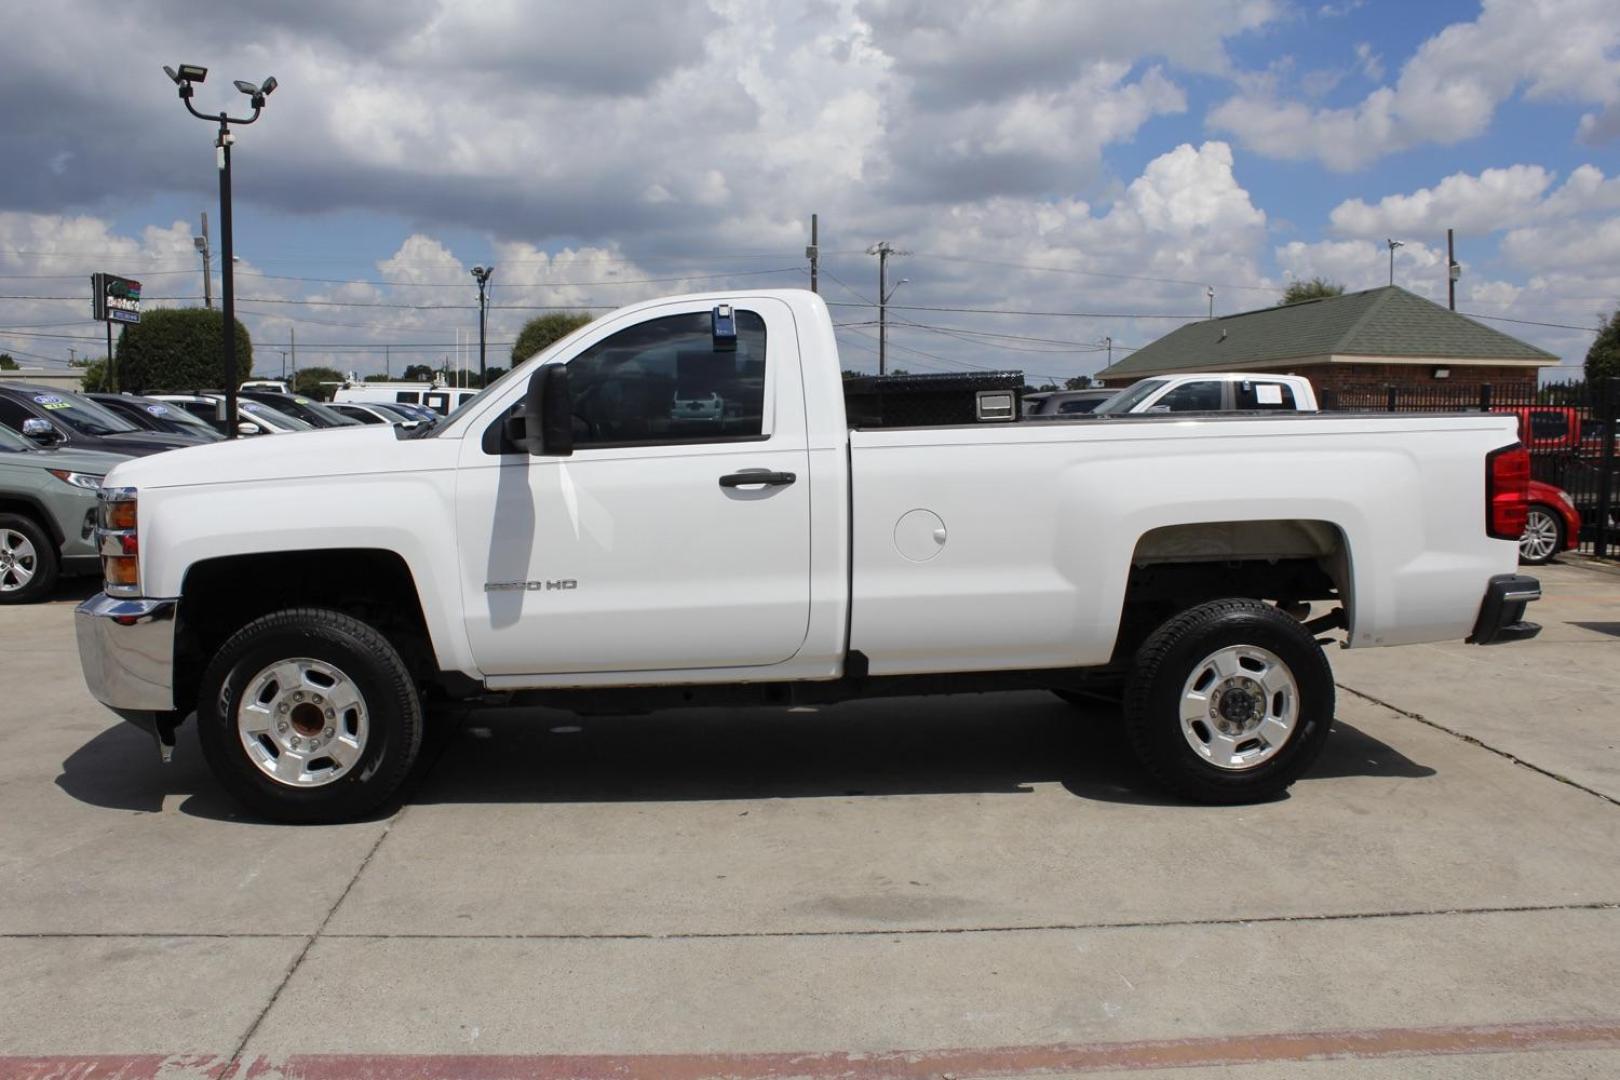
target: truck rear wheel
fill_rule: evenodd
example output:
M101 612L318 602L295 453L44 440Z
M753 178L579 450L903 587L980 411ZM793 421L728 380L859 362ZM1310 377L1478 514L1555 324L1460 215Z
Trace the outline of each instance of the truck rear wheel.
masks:
M288 822L336 822L360 817L377 809L399 789L419 751L423 732L422 706L408 667L393 643L368 624L334 611L301 607L262 616L237 632L218 650L204 673L198 699L199 739L210 768L229 793L257 815Z
M1167 790L1193 801L1216 804L1250 803L1277 797L1311 766L1323 748L1334 714L1335 698L1331 667L1310 633L1297 620L1257 600L1236 598L1208 602L1184 612L1161 625L1139 649L1125 693L1125 720L1132 747L1148 772Z

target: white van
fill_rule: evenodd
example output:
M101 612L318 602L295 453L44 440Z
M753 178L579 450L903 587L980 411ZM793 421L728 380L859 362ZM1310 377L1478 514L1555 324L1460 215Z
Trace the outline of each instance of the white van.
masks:
M431 409L445 416L480 391L472 388L445 387L436 383L412 382L348 382L335 390L332 400L336 402L353 403L394 402L421 405Z

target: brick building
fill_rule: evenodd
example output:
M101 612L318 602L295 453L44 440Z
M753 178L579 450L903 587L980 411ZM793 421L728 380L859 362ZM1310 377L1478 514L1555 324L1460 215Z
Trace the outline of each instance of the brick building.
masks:
M1557 365L1559 357L1451 311L1395 285L1285 306L1269 308L1190 323L1145 346L1098 374L1106 386L1123 386L1147 376L1215 371L1266 371L1307 376L1319 391L1371 390L1396 385L1534 387L1540 368Z

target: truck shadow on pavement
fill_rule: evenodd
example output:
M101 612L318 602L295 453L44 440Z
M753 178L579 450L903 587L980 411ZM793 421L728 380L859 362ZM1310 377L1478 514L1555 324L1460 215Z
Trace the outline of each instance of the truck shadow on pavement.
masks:
M1133 758L1114 710L1104 705L1076 709L1039 692L860 702L816 709L676 710L649 715L583 717L542 708L449 710L434 714L419 774L404 795L406 804L547 803L849 797L925 794L1028 794L1037 783L1058 783L1080 799L1144 805L1188 805L1159 792ZM66 758L56 785L81 802L116 810L158 812L172 796L185 796L178 809L189 815L222 820L253 820L218 790L201 759L193 724L182 727L173 763L162 765L150 737L122 723L101 733ZM1436 771L1412 761L1394 748L1339 720L1325 752L1303 781L1357 776L1423 778Z

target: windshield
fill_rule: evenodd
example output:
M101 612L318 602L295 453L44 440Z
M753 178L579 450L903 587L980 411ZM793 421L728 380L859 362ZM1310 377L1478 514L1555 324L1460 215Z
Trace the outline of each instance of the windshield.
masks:
M511 372L507 371L486 386L477 393L466 397L442 419L453 419L475 402L482 401L492 390L502 386Z
M0 451L9 452L13 451L25 452L39 448L3 424L0 424Z
M93 401L70 392L50 392L42 391L29 394L29 399L35 406L79 433L94 436L104 436L139 431L137 427Z
M239 412L244 420L262 419L275 426L294 431L313 430L314 425L256 401L240 401Z
M202 419L180 407L166 405L160 402L149 402L139 406L161 424L167 424L169 429L178 433L202 435L206 437L218 438L219 434Z
M1136 383L1100 404L1092 411L1096 414L1122 414L1130 412L1133 407L1167 384L1167 380L1155 379Z
M293 398L280 404L290 413L315 424L320 424L324 421L324 426L359 426L361 422L336 411L324 403L305 398Z

